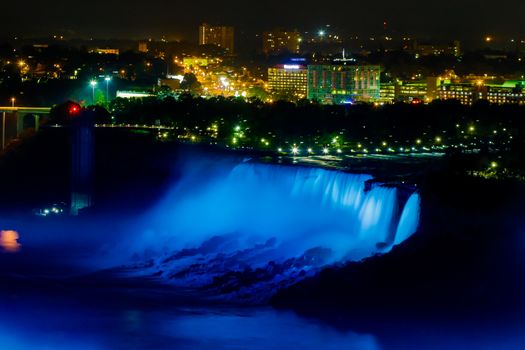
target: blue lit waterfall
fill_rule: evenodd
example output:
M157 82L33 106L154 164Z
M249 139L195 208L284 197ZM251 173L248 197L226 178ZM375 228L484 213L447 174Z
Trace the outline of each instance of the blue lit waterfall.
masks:
M395 244L399 244L417 230L419 218L419 196L413 193L405 204L400 198L397 188L377 185L366 191L366 184L373 176L314 168L252 163L246 162L223 168L203 166L188 172L178 183L170 194L143 221L147 227L142 243L152 242L164 249L164 257L148 269L149 273L161 274L173 283L203 287L213 285L231 272L258 269L267 273L271 264L271 272L263 284L254 282L251 287L271 284L273 289L284 280L297 281L302 270L301 278L325 265L345 260L359 260L374 254L387 252ZM274 273L276 264L282 267L279 273Z

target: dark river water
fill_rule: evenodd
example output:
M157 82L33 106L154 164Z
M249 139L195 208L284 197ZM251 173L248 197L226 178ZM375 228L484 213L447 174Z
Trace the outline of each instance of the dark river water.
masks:
M0 348L5 349L523 349L525 342L525 334L520 326L499 328L489 322L467 325L456 322L444 323L421 323L417 320L404 320L402 315L396 320L385 321L379 318L373 322L369 319L362 323L347 314L331 314L339 323L335 325L313 318L300 316L290 311L280 311L270 308L239 308L215 306L200 306L148 305L141 301L124 305L119 301L99 300L105 295L81 300L77 296L59 295L22 295L2 293L0 320ZM110 299L119 297L118 293L106 297ZM90 293L88 289L77 294ZM345 325L346 318L350 324Z
M525 326L522 322L493 319L489 316L472 321L459 320L453 315L442 317L438 320L421 313L421 318L403 315L356 315L343 311L326 311L323 316L305 316L292 311L275 309L270 307L237 307L196 303L178 299L170 293L144 284L136 286L91 276L99 267L86 263L102 243L98 238L77 245L74 240L68 242L66 225L58 222L42 225L42 221L23 222L5 221L6 228L19 230L17 238L12 232L4 236L3 251L0 256L0 349L366 349L525 349ZM42 227L48 232L47 239L40 237ZM88 232L94 228L87 225L79 225Z

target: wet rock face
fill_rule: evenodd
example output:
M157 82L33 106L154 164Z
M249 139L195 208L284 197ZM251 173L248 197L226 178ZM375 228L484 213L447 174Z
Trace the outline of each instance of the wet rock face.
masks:
M181 287L186 293L190 293L197 297L208 299L255 304L267 302L276 291L296 283L307 277L315 275L323 267L330 263L333 253L330 249L322 248L311 248L296 258L281 259L276 239L272 238L261 244L256 244L249 248L239 249L238 237L234 235L216 236L202 243L200 247L191 249L183 249L159 260L151 259L126 267L127 272L138 275L145 275L156 278L169 285Z

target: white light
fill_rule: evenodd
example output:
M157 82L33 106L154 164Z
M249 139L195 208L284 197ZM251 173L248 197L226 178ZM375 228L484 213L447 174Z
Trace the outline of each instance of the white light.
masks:
M284 69L288 69L293 70L299 69L302 67L299 65L292 65L286 64L282 67L284 67Z
M323 151L324 154L328 154L329 153L329 149L328 148L324 148Z
M295 155L296 155L300 152L299 151L298 147L294 146L292 149L292 153Z
M219 79L221 83L224 87L228 87L230 84L230 83L226 77L220 77Z

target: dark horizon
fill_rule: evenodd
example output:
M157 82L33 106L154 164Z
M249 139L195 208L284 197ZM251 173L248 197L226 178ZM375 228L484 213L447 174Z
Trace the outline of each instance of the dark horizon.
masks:
M5 3L5 13L10 15L0 23L0 32L7 37L35 37L63 35L67 38L94 38L137 39L148 37L196 41L198 24L205 22L235 26L237 35L250 35L276 27L280 27L305 31L315 31L328 24L339 33L351 35L409 35L439 40L448 39L452 40L481 41L487 34L498 40L525 40L525 30L521 25L521 14L525 12L525 2L512 0L503 7L489 7L474 1L444 1L423 6L415 0L409 0L393 3L382 0L365 3L337 0L328 6L318 2L288 2L284 4L273 0L262 3L246 3L238 0L218 3L208 2L190 3L169 3L159 0L133 4L119 0L111 2L93 1L79 8L63 0L54 0L52 4L29 0L21 3L13 2ZM386 20L388 24L386 32L383 25Z

